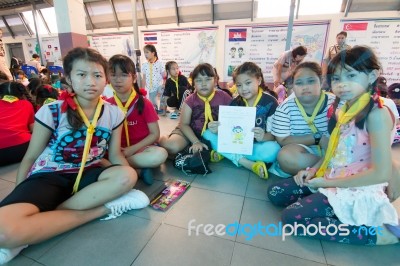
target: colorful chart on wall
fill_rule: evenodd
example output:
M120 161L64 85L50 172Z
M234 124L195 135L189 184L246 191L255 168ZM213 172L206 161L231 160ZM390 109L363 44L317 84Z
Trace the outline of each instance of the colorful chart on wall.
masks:
M58 36L53 36L55 37L42 37L40 41L41 41L41 59L43 60L43 64L46 65L48 61L49 62L53 62L55 66L62 66L62 58ZM33 54L40 54L40 52L36 38L32 39L26 39L26 43L28 48L28 60L30 60L31 59Z
M126 55L133 58L134 54L134 38L133 34L106 34L103 35L88 36L88 42L90 47L95 49L99 51L104 57L108 59L116 54L121 54Z
M198 63L208 63L214 66L216 65L216 56L217 46L216 39L218 27L211 27L207 28L192 28L168 30L150 31L141 31L141 47L143 47L147 44L152 44L156 47L159 58L164 63L171 61L176 61L183 75L187 76L188 78L190 73ZM142 56L142 63L146 59Z
M372 20L341 20L341 30L348 32L347 43L352 46L357 45L366 45L373 48L379 59L382 66L383 73L382 74L386 79L388 85L400 82L400 19L374 19Z
M285 50L287 30L287 24L273 24L267 25L254 24L250 25L226 26L225 33L225 54L224 81L232 81L232 73L235 67L247 61L251 61L257 64L261 67L266 82L272 82L273 80L271 71L274 63ZM321 63L324 55L328 29L329 25L329 21L318 21L320 22L300 23L295 23L293 27L291 49L300 45L305 45L309 51L305 60Z

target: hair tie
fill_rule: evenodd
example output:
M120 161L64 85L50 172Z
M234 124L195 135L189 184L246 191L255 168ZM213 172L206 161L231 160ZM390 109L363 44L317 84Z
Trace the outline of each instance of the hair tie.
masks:
M145 89L141 88L140 87L139 92L142 96L146 96L147 95L147 91Z
M69 107L74 110L78 109L77 108L77 106L73 99L73 98L75 95L75 93L71 93L65 90L65 91L62 92L59 97L59 100L63 100L63 102L61 106L61 112L63 113L67 111L68 107Z
M373 102L374 100L375 104L376 102L379 108L383 108L383 101L380 97L380 93L378 88L376 88L375 87L374 92L372 96Z
M47 90L48 90L49 93L51 93L53 89L53 87L47 84L43 85L43 88Z

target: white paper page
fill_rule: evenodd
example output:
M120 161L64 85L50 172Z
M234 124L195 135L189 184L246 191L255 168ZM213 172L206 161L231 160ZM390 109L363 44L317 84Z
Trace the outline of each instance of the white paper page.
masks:
M251 130L255 127L256 107L223 106L219 106L219 116L218 120L221 124L218 128L218 152L223 153L231 153L248 155L252 155L254 134Z

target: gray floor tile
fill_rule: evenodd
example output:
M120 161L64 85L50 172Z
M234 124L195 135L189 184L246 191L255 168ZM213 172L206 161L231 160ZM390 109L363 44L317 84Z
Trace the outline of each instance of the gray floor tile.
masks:
M7 181L1 180L0 181L0 201L6 197L15 187L15 183Z
M192 187L179 201L173 209L168 214L164 222L173 225L183 228L188 228L189 221L195 219L192 224L194 225L205 224L211 224L215 226L219 224L223 224L225 225L239 221L244 198L242 197L223 193L204 190ZM224 235L223 238L234 240L234 236Z
M195 235L189 236L187 230L168 225L163 224L157 231L153 237L135 261L133 265L135 266L150 265L185 265L197 266L211 265L215 266L220 265L229 265L233 250L234 242L215 237L202 235L196 236Z
M3 265L8 266L33 266L36 262L33 260L22 255L19 255L9 262Z
M192 184L193 187L196 187L209 190L223 192L237 195L244 196L248 182L249 176L249 171L245 169L236 169L217 165L213 167L213 173L203 176L197 175Z
M251 246L238 243L235 243L234 251L231 263L231 266L240 266L244 265L249 266L269 265L292 266L294 265L299 266L321 266L326 264L317 263L315 262L279 253Z
M256 199L269 201L268 197L267 196L267 190L269 186L279 180L279 178L271 174L269 174L269 178L267 179L268 180L262 179L254 175L250 175L249 183L247 187L246 193L246 197L254 198Z
M288 237L283 242L281 236L265 236L257 235L252 238L247 232L243 234L238 234L236 241L242 243L282 253L290 255L321 263L325 263L325 260L320 241L318 240L296 237ZM279 225L281 209L274 207L270 202L247 198L246 197L240 222L241 225L246 224L254 225L260 222L263 225L272 224ZM269 232L273 233L272 228Z
M20 164L18 163L16 164L14 164L6 166L0 167L0 179L16 183L16 179L18 168Z
M41 257L47 252L73 232L74 231L70 231L65 233L38 244L28 246L28 247L21 252L21 254L29 258L33 259L37 261Z
M112 265L127 266L131 264L152 236L160 224L134 216L125 214L116 219L108 221L95 221L77 229L56 245L37 261L46 265L55 265L59 266L66 265L86 265Z
M322 244L326 258L328 264L338 266L348 266L358 264L356 265L371 266L379 265L392 266L396 266L400 265L400 244L395 245L379 246L360 246L350 245L338 243L328 242L322 241Z

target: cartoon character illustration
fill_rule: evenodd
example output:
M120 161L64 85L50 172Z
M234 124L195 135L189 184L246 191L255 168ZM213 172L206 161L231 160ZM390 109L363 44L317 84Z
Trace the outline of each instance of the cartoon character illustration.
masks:
M238 50L238 54L239 58L242 58L243 54L244 56L244 51L243 47L239 47Z
M231 47L230 52L230 54L231 58L235 58L236 52L236 48L235 47Z
M235 143L239 144L243 144L243 142L245 135L241 126L234 126L232 130L233 139L232 142Z

